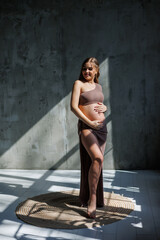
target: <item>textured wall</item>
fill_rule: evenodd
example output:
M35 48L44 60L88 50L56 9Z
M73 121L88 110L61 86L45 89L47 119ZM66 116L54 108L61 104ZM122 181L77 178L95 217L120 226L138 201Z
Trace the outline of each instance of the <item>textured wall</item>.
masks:
M106 115L109 131L105 156L104 169L143 169L159 167L160 127L160 77L159 58L160 50L159 46L160 38L159 24L160 8L160 1L152 0L136 1L126 0L72 0L68 1L62 0L31 1L17 0L2 0L0 4L1 9L0 20L0 120L0 168L53 169L80 169L77 128L77 119L70 111L69 101L73 82L78 78L81 64L84 59L89 56L94 56L99 59L101 72L100 83L102 84L106 103L109 109Z

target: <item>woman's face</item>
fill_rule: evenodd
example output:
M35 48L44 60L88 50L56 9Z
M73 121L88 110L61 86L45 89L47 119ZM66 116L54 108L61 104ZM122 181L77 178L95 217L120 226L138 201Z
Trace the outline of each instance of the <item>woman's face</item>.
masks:
M87 64L86 62L82 68L82 74L86 81L90 81L94 80L95 75L97 72L97 70L94 64L95 63L92 63L88 62Z

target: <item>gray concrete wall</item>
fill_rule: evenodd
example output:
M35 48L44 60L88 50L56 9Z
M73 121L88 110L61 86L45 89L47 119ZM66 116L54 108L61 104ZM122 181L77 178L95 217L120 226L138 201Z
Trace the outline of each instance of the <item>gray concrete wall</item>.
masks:
M78 77L82 61L87 57L94 56L100 61L100 79L105 97L105 102L108 106L107 119L108 134L104 165L104 169L138 169L159 168L160 148L160 70L159 66L160 42L159 20L160 12L160 2L152 0L137 1L123 0L71 0L47 1L2 0L0 4L1 9L0 20L0 134L0 168L49 169L79 169L80 165L77 129L77 119L70 111L70 96L73 83Z

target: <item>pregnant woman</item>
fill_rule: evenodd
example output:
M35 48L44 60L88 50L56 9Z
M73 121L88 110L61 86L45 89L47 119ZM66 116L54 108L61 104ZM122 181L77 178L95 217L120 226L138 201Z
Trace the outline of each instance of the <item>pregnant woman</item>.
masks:
M88 206L87 211L88 217L92 218L96 218L96 207L104 207L103 186L103 182L102 169L107 133L106 123L105 119L104 112L107 111L107 107L103 103L104 98L101 85L99 83L98 78L100 74L99 71L99 64L96 58L88 58L83 62L80 74L79 80L76 80L73 86L71 100L71 109L75 115L79 118L78 125L78 131L80 143L81 170L80 198L82 206Z

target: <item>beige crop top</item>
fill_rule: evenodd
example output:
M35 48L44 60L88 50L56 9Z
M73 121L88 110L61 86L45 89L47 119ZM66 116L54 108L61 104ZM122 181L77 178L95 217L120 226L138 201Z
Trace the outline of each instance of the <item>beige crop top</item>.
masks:
M92 90L86 91L80 94L79 103L79 105L86 105L99 102L103 102L104 100L104 96L103 94L101 85L96 83L95 88Z

